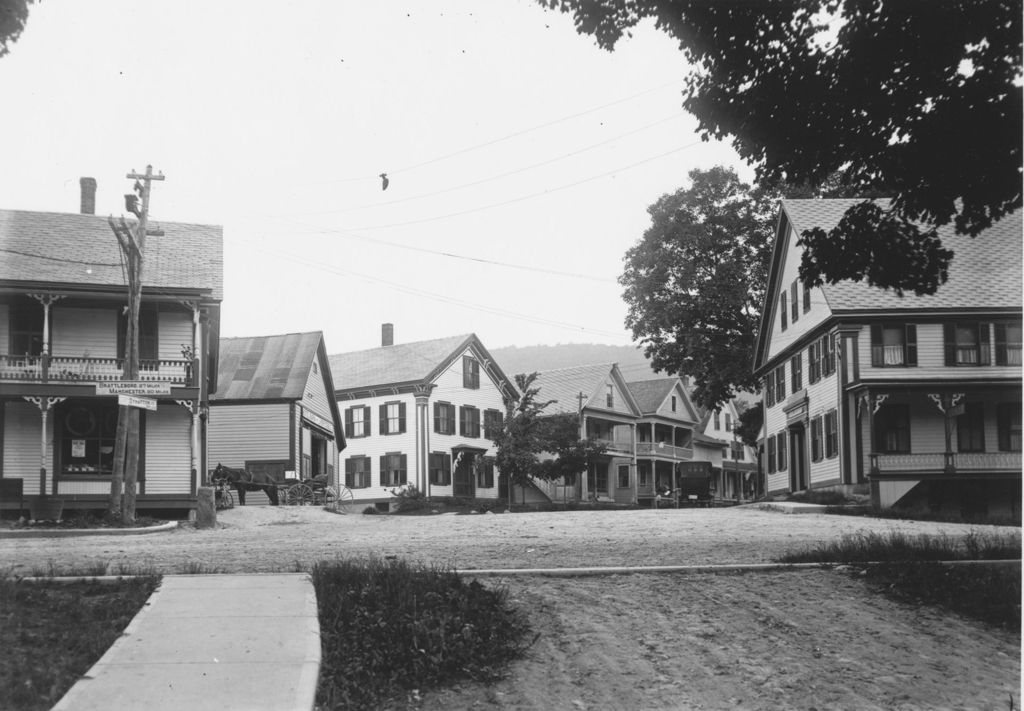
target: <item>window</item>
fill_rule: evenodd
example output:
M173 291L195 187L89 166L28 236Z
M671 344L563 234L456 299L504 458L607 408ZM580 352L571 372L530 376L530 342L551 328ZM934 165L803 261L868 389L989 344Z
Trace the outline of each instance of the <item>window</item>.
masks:
M480 436L480 412L478 408L471 406L462 406L460 409L460 435L468 437L476 438Z
M345 410L345 432L346 438L355 438L366 437L370 435L370 407L364 406L353 406Z
M503 426L503 412L493 409L484 410L484 437L488 439L494 440L502 430Z
M463 356L463 387L471 389L479 389L479 362L474 358L470 356Z
M958 452L985 452L984 433L984 415L983 404L979 402L967 402L963 414L957 416L957 444Z
M794 394L802 389L802 352L797 352L791 359L791 368L792 390Z
M998 447L1000 451L1020 452L1022 448L1021 429L1021 402L1000 403L997 408Z
M899 323L895 324L871 324L871 344L872 366L877 367L906 366L917 366L917 344L916 325Z
M371 485L371 469L370 458L366 456L356 456L345 459L345 486L351 489L366 488Z
M617 471L617 484L618 488L630 488L630 467L627 465L619 465Z
M776 436L769 436L767 439L767 444L766 448L767 450L766 461L768 473L774 473L776 470Z
M1022 362L1022 328L1021 323L995 323L996 359L996 365L1013 365L1020 366Z
M435 402L434 407L434 432L448 435L455 434L455 406L445 402Z
M837 411L834 409L825 414L824 420L825 440L825 454L827 458L832 458L838 455L838 439L837 416Z
M808 360L809 374L808 378L809 384L815 384L820 378L820 371L819 342L815 341L810 344L808 348Z
M721 429L720 416L720 410L715 410L713 414L713 428L717 431Z
M810 287L805 283L803 286L803 310L805 314L810 310L811 306L811 294Z
M831 334L827 334L820 339L819 346L820 367L819 369L821 378L827 377L835 372L835 360L833 348L833 340Z
M671 411L676 413L677 409L677 397L673 395L672 397L671 395Z
M407 455L399 453L389 453L380 456L381 482L381 486L399 486L407 483Z
M139 345L139 361L158 360L158 346L159 342L158 325L158 312L156 304L141 307L139 314L139 329L138 333ZM125 351L128 319L128 314L122 313L118 320L117 359L126 359ZM247 367L246 359L243 355L240 370ZM256 365L252 365L253 370Z
M787 306L787 296L784 291L779 298L779 305L781 324L781 330L785 331L788 326L787 317L788 319Z
M775 378L774 371L770 371L765 378L765 384L766 402L768 408L775 404Z
M452 462L450 454L442 452L432 452L429 456L429 471L430 483L434 485L446 486L451 484L451 476Z
M649 462L638 462L637 466L638 476L638 487L644 488L651 485L651 471Z
M406 432L406 407L405 403L399 402L391 402L380 405L379 413L380 419L380 433L385 435L400 434Z
M910 430L909 409L908 405L890 404L883 405L875 416L875 448L880 453L910 453Z
M945 364L949 366L967 366L990 365L989 336L988 324L983 322L958 322L944 324Z
M34 299L20 299L11 305L9 315L10 322L9 331L10 342L9 351L11 355L24 356L39 356L42 352L44 314L42 305Z
M786 383L785 366L781 365L775 369L776 391L776 401L782 403L786 398Z
M735 461L743 461L745 458L744 448L741 442L734 441L730 443L731 453L732 459Z
M781 431L777 436L778 471L787 471L787 438L788 436L786 431Z
M799 279L797 279L792 282L791 287L790 299L791 303L791 313L792 321L794 324L798 321L799 313Z
M113 455L118 419L118 404L94 400L68 400L57 409L54 424L60 472L62 476L87 478L110 477L113 467ZM143 458L140 452L140 481L142 477ZM140 418L140 427L145 419Z
M609 383L606 386L606 405L609 409L614 407L614 390L613 385Z
M814 463L823 460L823 424L821 416L817 416L811 419L811 458Z
M725 414L725 431L730 432L732 431L732 424L731 415L728 411Z
M478 488L490 488L494 487L494 460L490 457L483 457L478 461L477 470L477 480L476 484Z

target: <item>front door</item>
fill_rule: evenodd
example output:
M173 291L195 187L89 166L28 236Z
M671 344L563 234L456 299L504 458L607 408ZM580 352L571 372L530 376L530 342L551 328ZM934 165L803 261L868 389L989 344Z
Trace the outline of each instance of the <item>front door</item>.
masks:
M473 466L475 455L473 452L464 450L456 455L457 464L453 473L453 493L455 497L466 498L470 499L475 498L475 489L474 470Z
M790 429L790 454L789 458L790 474L790 488L792 492L802 491L808 488L808 481L805 442L806 437L804 427Z

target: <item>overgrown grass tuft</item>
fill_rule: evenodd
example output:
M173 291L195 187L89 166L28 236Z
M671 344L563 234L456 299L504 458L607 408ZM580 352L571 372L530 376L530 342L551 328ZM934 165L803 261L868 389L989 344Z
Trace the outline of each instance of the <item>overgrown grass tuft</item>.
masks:
M834 490L806 490L788 495L785 500L789 501L831 506L840 506L852 503L857 503L857 500L846 496L843 492Z
M505 589L488 589L476 581L466 582L452 571L435 567L414 566L402 561L344 560L315 565L312 574L320 611L322 660L317 702L323 708L376 708L388 700L398 700L413 691L435 687L459 678L490 680L500 677L505 664L523 652L528 631L526 617L509 605Z
M29 584L10 578L0 578L0 682L0 698L4 709L42 710L51 708L108 648L142 607L157 585L158 577L119 581L116 585L92 583L59 584L48 582Z
M961 537L945 535L913 535L895 531L885 533L865 532L844 535L840 540L824 543L788 553L778 558L779 562L791 563L814 562L868 562L1019 559L1021 555L1021 534L982 532L973 530Z
M861 507L839 506L828 503L827 514L889 519L960 523L978 526L996 526L1021 527L1022 524L1020 514L1002 516L985 514L972 515L950 512L935 512L920 508L884 508L872 505Z

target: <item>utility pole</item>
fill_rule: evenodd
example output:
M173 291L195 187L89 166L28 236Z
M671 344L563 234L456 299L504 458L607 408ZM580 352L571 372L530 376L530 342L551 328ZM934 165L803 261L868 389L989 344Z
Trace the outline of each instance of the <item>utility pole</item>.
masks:
M164 181L162 173L154 175L151 165L147 165L145 174L138 174L134 170L125 177L134 181L133 192L125 195L125 207L138 218L133 230L123 217L116 223L109 217L109 223L117 239L127 265L128 288L127 326L122 380L135 381L139 376L139 322L145 239L148 234L160 234L147 230L151 180ZM132 523L135 519L140 430L138 408L120 406L119 412L108 513L120 513L123 522Z

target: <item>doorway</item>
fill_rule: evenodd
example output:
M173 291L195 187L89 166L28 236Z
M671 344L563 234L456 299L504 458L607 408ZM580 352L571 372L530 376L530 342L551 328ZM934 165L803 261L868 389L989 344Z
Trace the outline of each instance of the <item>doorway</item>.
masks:
M457 450L455 457L455 465L453 475L453 496L460 498L475 499L475 481L474 470L475 452L467 450Z
M806 455L806 433L803 425L791 427L789 435L790 453L789 463L790 481L790 492L805 491L808 487L808 477Z

